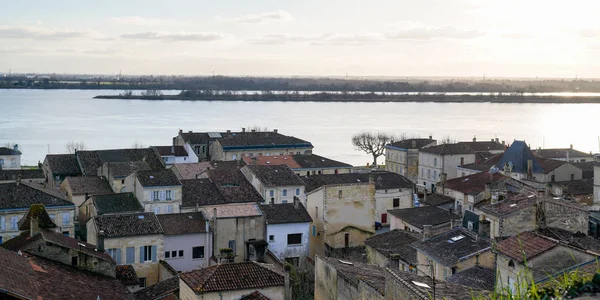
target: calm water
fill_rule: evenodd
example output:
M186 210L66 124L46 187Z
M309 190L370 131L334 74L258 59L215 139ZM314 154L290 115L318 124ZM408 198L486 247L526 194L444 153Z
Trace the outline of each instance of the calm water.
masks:
M69 141L83 141L88 149L121 148L130 147L136 142L146 145L170 145L178 130L211 131L240 130L254 125L271 129L277 128L282 133L312 141L315 153L357 165L362 165L371 161L369 156L354 149L350 142L352 134L362 131L378 131L426 136L431 135L439 139L445 136L463 140L471 140L475 135L480 141L497 137L501 140L525 139L533 147L567 147L571 144L583 151L599 152L600 120L600 104L500 104L478 103L354 103L210 102L118 100L97 100L91 98L98 94L116 94L122 91L46 90L0 90L0 145L10 142L19 144L23 153L23 164L34 164L43 160L49 149L51 153L66 153L65 145Z

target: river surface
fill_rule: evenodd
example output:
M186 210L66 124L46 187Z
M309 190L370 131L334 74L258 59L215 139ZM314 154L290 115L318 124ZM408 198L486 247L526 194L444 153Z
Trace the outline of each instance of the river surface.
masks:
M298 137L314 143L314 153L355 165L364 165L372 160L369 155L354 149L351 143L351 135L363 131L377 131L398 134L429 136L439 139L447 136L460 140L487 140L498 137L502 141L525 140L533 147L573 147L586 152L599 152L600 120L600 104L502 104L480 103L336 103L290 102L156 101L92 99L99 94L119 94L119 90L0 90L0 144L17 143L23 153L22 164L31 165L43 160L47 153L66 153L66 144L70 141L83 141L88 149L129 148L135 143L145 145L170 145L178 130L211 131L239 130L255 126L277 129L281 133Z

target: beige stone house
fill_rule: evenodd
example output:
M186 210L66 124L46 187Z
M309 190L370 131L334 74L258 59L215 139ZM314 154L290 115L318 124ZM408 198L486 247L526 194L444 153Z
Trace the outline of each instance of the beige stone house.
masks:
M491 199L492 189L497 190L504 188L504 184L509 178L499 173L482 172L471 175L448 180L444 183L438 183L437 186L436 192L452 198L455 200L453 211L461 216L465 210L469 210L473 211L475 204L476 204L485 199Z
M304 205L305 201L305 183L286 165L246 165L240 169L246 178L254 187L267 203L281 204L282 203L294 203L294 198L298 198Z
M413 182L417 182L419 171L419 149L431 146L436 146L438 142L430 137L428 138L424 138L408 139L392 143L385 146L385 167L388 171L403 175Z
M489 222L489 232L481 232L485 235L492 239L513 236L521 232L528 231L536 229L538 225L537 220L543 205L540 198L534 194L517 194L509 193L495 196L490 200L483 201L474 206L474 212L479 215L479 222Z
M154 212L155 214L174 213L179 213L182 203L182 184L174 173L170 170L163 169L155 171L142 171L134 173L135 179L134 193L136 197L140 202L146 212Z
M385 299L385 292L386 286L384 269L378 266L355 262L346 261L331 257L316 256L315 261L315 299L368 299L370 300Z
M81 206L86 199L93 195L112 194L113 191L107 180L102 177L97 176L79 177L69 177L71 176L65 178L60 185L61 190L65 193L68 200L74 203L77 207Z
M140 282L140 286L149 286L161 281L159 269L159 261L164 259L164 232L155 214L146 212L146 213L123 214L109 215L99 215L89 220L87 226L87 243L96 244L100 250L105 250L116 261L117 265L132 265Z
M395 229L385 233L381 233L369 238L365 241L367 258L367 263L377 265L384 268L388 267L414 273L418 264L417 257L417 250L410 245L417 241L421 240L421 235L417 233L399 229Z
M429 237L435 235L443 233L450 230L460 222L459 216L436 206L423 206L410 208L389 210L388 212L390 216L390 230L399 229L419 233Z
M111 214L117 214L140 213L145 211L135 196L131 193L112 193L114 194L95 195L88 198L79 208L79 221L81 227L85 226L90 219L98 215Z
M438 182L455 178L459 176L456 171L457 166L468 164L476 162L476 153L467 145L458 143L459 144L445 144L423 148L419 149L419 163L418 184L420 188L435 192L435 187Z

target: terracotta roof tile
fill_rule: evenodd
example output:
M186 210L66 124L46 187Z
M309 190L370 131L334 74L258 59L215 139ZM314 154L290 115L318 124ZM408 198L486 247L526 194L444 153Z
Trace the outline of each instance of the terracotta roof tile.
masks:
M524 262L526 258L528 260L557 246L560 243L530 232L524 232L522 233L504 240L496 245L495 250L519 262Z
M114 268L116 268L116 279L120 280L122 284L127 285L137 285L139 284L137 275L133 266L131 265L118 265Z
M253 293L243 296L240 300L271 300L259 292L258 291L254 291Z
M212 219L213 215L213 209L216 208L217 210L217 218L249 217L258 216L263 215L256 203L246 203L244 204L227 204L223 205L205 206L201 208L206 214L208 219Z
M146 235L159 234L163 234L163 231L157 218L154 213L136 213L132 214L100 215L95 217L94 221L97 227L97 232L104 231L104 236L108 238L113 237Z
M175 295L179 295L179 277L175 276L175 277L170 278L143 289L135 292L134 295L135 298L141 300L164 300L168 296Z
M446 182L445 188L463 193L467 195L477 195L485 191L485 186L487 183L496 184L509 178L499 173L482 172L462 177L451 179Z
M190 212L187 213L161 214L157 215L158 220L160 223L165 235L180 235L185 234L206 233L206 220L201 212Z

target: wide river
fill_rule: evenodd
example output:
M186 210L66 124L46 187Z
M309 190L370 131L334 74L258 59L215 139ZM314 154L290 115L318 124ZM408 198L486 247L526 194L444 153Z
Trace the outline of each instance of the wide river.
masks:
M46 153L65 153L68 141L83 141L88 149L129 148L135 143L145 145L170 145L178 130L211 131L239 130L254 126L276 129L281 133L298 137L314 143L314 153L356 165L363 165L371 161L370 156L353 148L350 136L362 131L428 136L440 139L447 136L460 140L487 140L494 138L511 142L515 139L527 141L533 147L573 147L586 152L599 152L600 120L600 104L501 104L479 103L365 103L234 102L111 100L92 99L97 94L117 94L122 91L68 90L0 90L0 146L9 143L18 143L23 154L21 163L31 165L43 160Z

